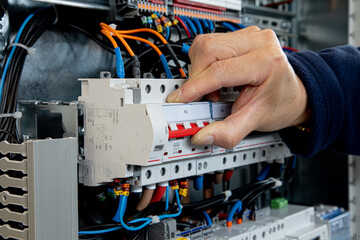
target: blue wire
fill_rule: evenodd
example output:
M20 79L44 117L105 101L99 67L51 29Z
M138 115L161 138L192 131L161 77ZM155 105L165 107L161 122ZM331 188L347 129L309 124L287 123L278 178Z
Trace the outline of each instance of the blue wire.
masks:
M210 217L206 211L203 211L203 214L207 223L208 226L212 226L213 225L212 221Z
M244 25L239 23L233 23L235 24L241 29L248 27Z
M146 219L148 220L139 226L135 227L130 227L124 223L123 219L122 217L119 219L121 224L126 230L131 231L136 231L140 230L145 227L152 222L152 219L147 218L143 218ZM125 212L126 206L126 200L123 200L121 197L120 199L121 215ZM141 220L137 219L138 222ZM124 198L127 198L125 195Z
M80 231L79 234L100 234L118 230L122 228L122 227L126 229L127 230L132 231L136 231L140 230L145 227L152 222L152 218L139 218L131 221L128 223L132 223L145 222L141 225L136 227L130 227L124 223L123 218L126 208L127 200L127 196L125 196L121 195L120 198L119 202L119 206L120 212L115 214L120 218L118 220L120 222L122 226L102 230L86 231ZM179 194L177 188L175 191L176 201L177 199L177 204L179 208L178 212L173 214L167 214L158 216L160 220L167 218L173 218L178 217L181 213L182 212L180 199Z
M170 36L170 27L166 27L166 41L168 41Z
M1 103L2 96L5 80L10 63L15 51L16 47L17 46L13 46L8 58L8 59L5 65L1 79L0 90L0 105ZM44 8L42 9L40 9L31 14L25 19L20 28L14 41L14 43L18 43L21 35L24 29L28 23L35 15L37 13L42 10L44 10Z
M295 169L296 165L297 157L295 154L293 157L292 168Z
M165 207L165 211L169 210L168 209L169 203L169 184L166 188L166 198Z
M203 19L199 19L201 23L202 24L204 29L209 29L209 25L207 21Z
M180 20L181 19L188 30L190 34L191 38L192 36L192 32L190 28L187 23L183 17L179 16Z
M203 186L203 175L199 175L201 176L196 176L194 180L194 188L197 190L201 190Z
M259 174L258 174L256 178L258 181L262 181L266 178L269 173L270 169L271 168L269 164L267 164L267 166L262 168L262 169Z
M204 33L203 30L202 26L199 20L195 18L192 19L196 26L199 32L199 34L203 34Z
M114 47L116 59L116 64L117 74L119 78L125 78L125 74L124 61L123 63L121 52L119 47L116 47L115 49Z
M166 214L158 216L160 220L167 218L173 218L177 217L181 214L182 210L182 208L179 195L178 190L178 189L173 190L175 191L176 201L177 199L177 204L179 209L177 213L171 214Z
M189 26L191 30L194 34L195 35L196 35L198 31L197 30L197 29L194 24L190 19L190 18L184 16L182 17L186 22L188 26Z
M184 43L182 45L182 51L181 49L182 53L183 53L187 55L189 54L190 46Z
M123 196L121 194L119 201L118 209L117 210L115 215L112 220L116 222L121 222L119 221L120 217L121 211L121 206L120 202Z
M214 25L212 21L211 20L207 20L207 21L209 25L209 30L212 31L214 30Z
M227 22L223 22L222 25L231 31L236 31L239 29L237 29L231 24Z
M174 78L172 74L167 61L164 55L162 54L163 55L159 55L161 61L163 66L168 79L172 79Z
M240 212L242 208L242 201L238 200L233 206L230 211L228 215L227 220L228 222L232 222L234 216L236 212Z
M93 235L96 234L102 234L110 232L115 231L122 229L122 227L121 226L117 226L115 227L114 227L106 229L100 230L84 231L79 231L79 234Z

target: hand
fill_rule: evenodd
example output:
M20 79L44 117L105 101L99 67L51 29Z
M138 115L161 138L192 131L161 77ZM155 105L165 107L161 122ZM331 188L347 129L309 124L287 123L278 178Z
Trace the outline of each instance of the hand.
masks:
M241 87L240 93L233 105L231 115L222 121L215 122L205 127L192 137L192 143L199 145L215 145L226 148L232 148L250 133L255 130L260 131L273 131L303 123L309 119L310 113L307 107L307 96L306 91L301 81L297 76L288 61L274 32L268 29L262 30L256 27L249 27L232 33L199 35L195 39L190 49L189 55L192 65L189 80L178 89L168 96L168 102L188 102L197 101L209 93L213 101L218 101L218 96L214 92L224 87Z

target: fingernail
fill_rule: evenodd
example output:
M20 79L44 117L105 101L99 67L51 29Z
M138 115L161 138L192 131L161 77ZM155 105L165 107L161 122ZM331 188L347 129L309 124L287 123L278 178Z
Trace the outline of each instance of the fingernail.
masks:
M212 135L204 134L200 134L197 136L195 136L192 138L191 139L192 144L199 145L213 145L214 141L214 137Z
M167 98L167 102L179 102L182 91L180 88L176 90L170 94Z

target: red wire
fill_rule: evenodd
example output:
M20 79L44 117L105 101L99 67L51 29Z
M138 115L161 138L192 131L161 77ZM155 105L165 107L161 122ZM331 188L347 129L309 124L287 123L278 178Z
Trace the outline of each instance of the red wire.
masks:
M186 25L182 20L180 20L182 19L177 16L174 17L178 20L185 30L188 37L189 38L191 38L191 35Z
M290 50L288 51L298 52L299 50L289 47L285 46L281 47L284 49Z
M150 204L155 202L159 202L164 194L166 189L166 186L162 187L164 186L157 186L157 187L154 193L150 202Z

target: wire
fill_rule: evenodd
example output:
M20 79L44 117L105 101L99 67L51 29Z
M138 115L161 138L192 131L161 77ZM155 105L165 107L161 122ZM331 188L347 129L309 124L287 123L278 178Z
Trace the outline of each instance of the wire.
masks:
M170 27L166 27L166 41L168 41L170 37L171 33Z
M102 28L107 30L114 34L122 43L127 50L129 52L130 56L134 56L135 55L131 48L122 36L122 35L119 34L118 31L117 31L108 25L104 23L100 23L100 25Z
M79 231L79 234L90 235L94 235L107 233L120 230L121 229L123 228L121 226L117 226L115 227L99 230L83 231Z
M230 211L227 218L227 226L230 227L232 226L232 221L234 216L236 212L240 212L242 209L242 201L240 200L238 200L232 207L230 210Z
M181 215L182 209L181 203L179 195L178 189L173 190L175 191L175 195L177 203L178 208L178 212L173 214L169 214L161 215L159 217L160 220L167 218L175 218Z
M184 22L180 17L176 16L174 17L178 20L185 30L186 34L187 34L188 38L192 38L191 34L190 33L188 28Z
M101 32L103 34L108 38L114 47L115 48L119 47L118 46L117 42L115 40L111 35L109 32L104 29L102 29Z
M297 52L300 50L297 50L297 49L286 46L283 46L282 49L291 53L293 52Z
M116 32L117 36L119 35L121 37L120 33L121 34L130 34L143 32L147 32L155 34L159 39L163 42L171 56L174 61L174 62L177 67L183 78L185 78L187 77L184 71L181 66L179 61L170 44L168 44L168 43L164 37L156 31L152 29L145 28L129 30L116 30L116 31L107 25L103 23L100 23L104 26L106 26L111 29L112 29L113 32Z
M152 29L146 28L139 28L141 29L124 30L116 30L117 33L122 34L130 34L146 32L151 33L157 36L163 43L163 44L167 44L167 42L165 38L161 34L156 31Z
M94 35L78 26L77 26L70 24L66 24L66 26L76 30L80 32L89 37L89 38L107 51L113 54L115 54L114 49L110 47L105 44L99 39Z
M168 209L169 203L169 186L167 186L166 189L166 196L165 207L165 211L169 210Z
M170 69L167 61L165 57L158 47L151 42L147 40L142 38L136 37L129 35L120 35L125 38L126 38L143 42L147 44L153 48L158 54L162 63L166 74L168 79L173 79L173 76Z
M205 219L208 226L212 226L213 224L211 219L209 215L206 211L203 211L203 214Z
M191 18L189 18L185 16L180 17L185 21L183 22L187 22L186 23L194 34L196 36L198 32L197 29L194 24L190 19Z
M13 46L13 47L7 60L2 74L0 88L0 105L1 103L3 90L5 82L5 80L10 63L15 52L16 46ZM37 10L37 11L29 15L22 24L19 30L14 41L14 43L19 43L19 40L21 35L24 30L24 29L29 22L35 15L39 10Z
M0 130L0 133L6 134L6 135L10 136L13 141L19 144L20 144L20 142L15 135L10 132L6 130Z
M195 18L192 19L196 26L199 32L199 34L203 34L204 32L201 24L199 20Z
M231 31L236 31L239 29L237 29L231 24L227 22L222 22L222 25Z
M123 215L125 211L126 207L126 198L128 197L120 195L120 199L119 203L120 211L119 220L122 226L123 227L127 230L132 231L136 231L140 230L152 222L152 219L146 218L132 220L130 223L140 222L145 221L144 223L139 226L133 227L131 227L125 224L125 223L123 220Z

